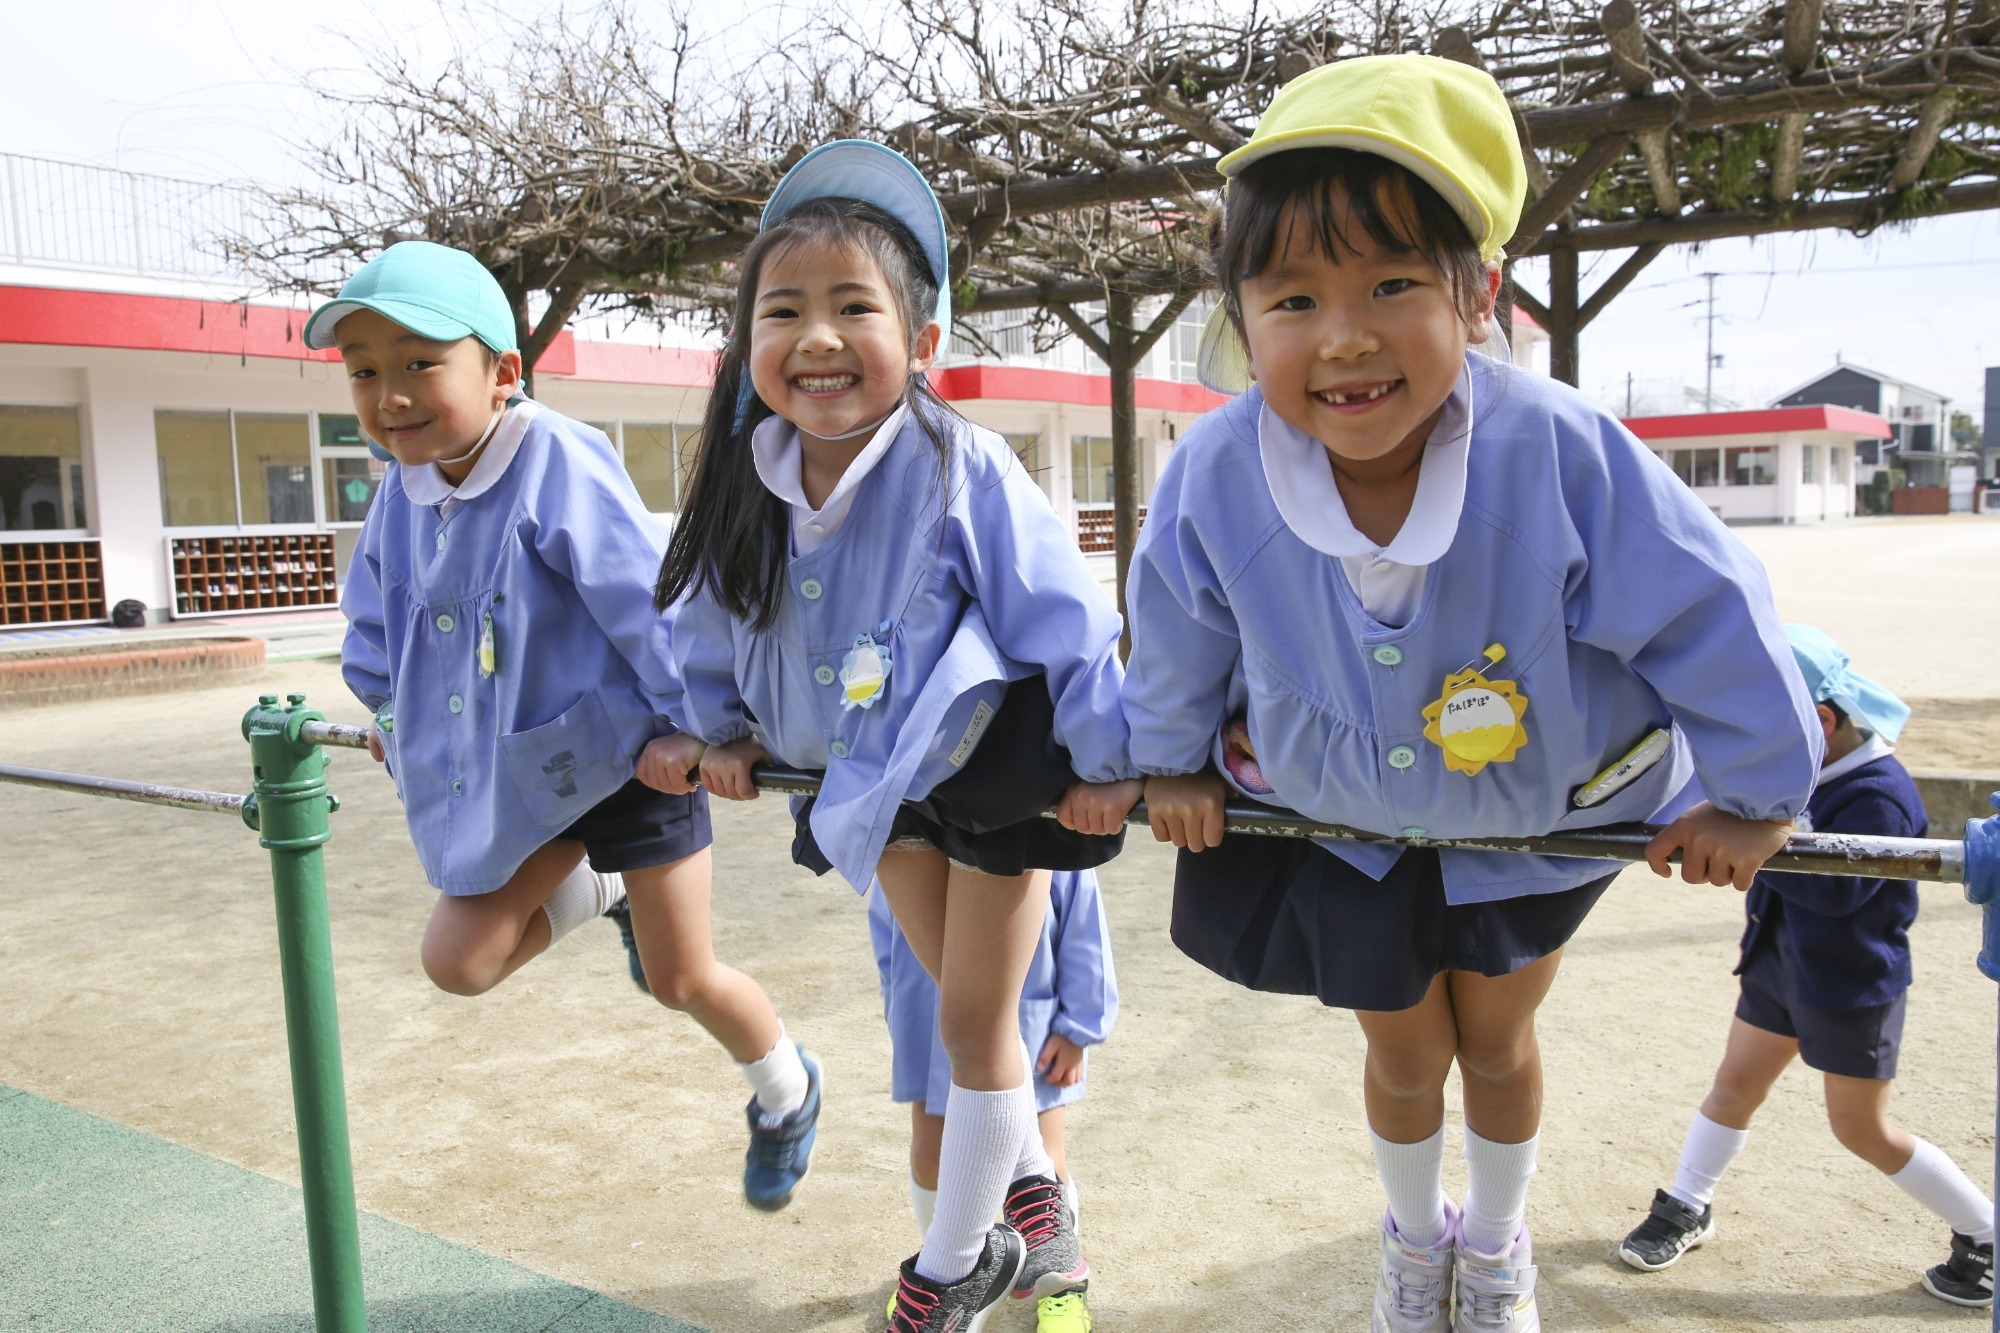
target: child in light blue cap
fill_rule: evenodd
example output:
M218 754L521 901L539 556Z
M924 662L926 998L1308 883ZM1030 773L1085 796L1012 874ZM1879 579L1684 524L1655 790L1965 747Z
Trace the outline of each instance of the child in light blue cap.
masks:
M625 908L643 972L660 1002L693 1015L736 1059L753 1089L745 1195L758 1208L782 1208L805 1172L820 1108L817 1064L790 1040L761 987L714 958L709 935L710 829L705 794L668 795L635 780L638 757L651 740L672 731L660 702L680 690L668 645L674 619L653 609L651 585L665 542L604 435L525 398L513 313L497 281L471 254L427 242L400 242L369 262L305 326L307 346L339 348L363 435L394 460L366 518L344 589L343 677L376 716L370 752L389 765L424 872L440 893L421 943L424 970L439 988L462 996L485 993L582 921Z
M1673 1185L1656 1193L1648 1218L1621 1243L1620 1257L1646 1272L1667 1267L1715 1234L1712 1199L1720 1179L1747 1142L1749 1120L1795 1055L1824 1075L1827 1115L1837 1139L1950 1225L1950 1257L1922 1275L1924 1289L1954 1305L1991 1306L1994 1218L1992 1201L1942 1151L1891 1122L1886 1114L1912 976L1907 932L1919 907L1916 882L1872 877L1759 873L1746 897L1748 922L1741 948L1739 1001L1721 1068L1687 1135ZM1916 787L1891 749L1911 711L1895 694L1850 668L1848 658L1824 632L1790 624L1784 627L1826 737L1825 758L1802 828L1878 836L1921 837L1929 824Z

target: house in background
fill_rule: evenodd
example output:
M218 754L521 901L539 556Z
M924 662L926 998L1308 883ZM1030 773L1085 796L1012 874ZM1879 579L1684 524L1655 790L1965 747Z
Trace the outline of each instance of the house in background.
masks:
M1852 363L1838 362L1835 367L1773 400L1773 408L1825 404L1878 415L1889 421L1892 435L1884 441L1858 440L1855 483L1867 484L1882 467L1900 467L1910 488L1952 488L1952 509L1970 509L1974 475L1979 461L1976 455L1955 449L1949 433L1949 398L1932 390ZM1953 477L1955 464L1963 474Z
M1730 524L1809 523L1849 518L1855 513L1854 461L1861 445L1877 445L1891 436L1891 424L1881 417L1838 406L1816 404L1761 410L1627 417L1624 424L1661 458L1715 514Z

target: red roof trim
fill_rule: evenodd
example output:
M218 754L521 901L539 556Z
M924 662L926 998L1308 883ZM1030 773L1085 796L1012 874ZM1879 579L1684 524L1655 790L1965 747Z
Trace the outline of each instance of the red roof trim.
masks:
M932 372L931 380L939 395L949 401L998 400L1100 406L1110 405L1110 381L1107 375L1027 367L980 365L974 364ZM1202 413L1229 400L1197 384L1142 378L1136 384L1137 407L1144 410Z
M1623 423L1642 440L1751 435L1790 432L1824 431L1865 438L1889 439L1893 433L1887 420L1877 415L1832 405L1810 405L1781 408L1728 412L1628 418Z

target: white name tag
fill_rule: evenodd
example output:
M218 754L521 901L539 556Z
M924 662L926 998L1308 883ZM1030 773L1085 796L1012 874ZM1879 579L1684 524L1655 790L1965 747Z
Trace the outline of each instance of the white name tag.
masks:
M995 712L990 704L982 700L977 705L962 737L947 759L954 768L962 767L982 737Z

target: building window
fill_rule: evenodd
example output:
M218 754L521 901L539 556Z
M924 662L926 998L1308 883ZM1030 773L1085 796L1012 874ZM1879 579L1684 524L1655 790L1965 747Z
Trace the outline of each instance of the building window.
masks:
M1003 436L1009 447L1036 485L1046 491L1046 465L1043 459L1039 433L1008 433Z
M1881 461L1881 441L1873 439L1857 440L1854 446L1857 462L1864 466L1878 466Z
M615 433L607 427L607 433L620 442L627 471L648 510L655 513L677 513L692 475L701 427L685 423L646 423L620 422Z
M1811 484L1815 482L1818 450L1818 446L1809 444L1802 447L1801 481L1805 484Z
M1110 504L1113 500L1113 441L1108 437L1082 436L1072 436L1072 497L1075 504Z
M1676 474L1690 487L1706 487L1720 484L1720 450L1716 448L1682 449L1672 451L1669 461Z
M1745 447L1726 448L1724 461L1726 484L1734 486L1774 485L1778 479L1778 450L1773 447Z
M0 406L0 532L83 530L88 527L83 487L79 413L75 407Z
M311 477L311 451L307 416L290 414L161 411L155 415L164 522L168 527L302 525L314 522Z
M1847 455L1839 446L1828 446L1829 481L1837 484L1846 482L1848 476Z

